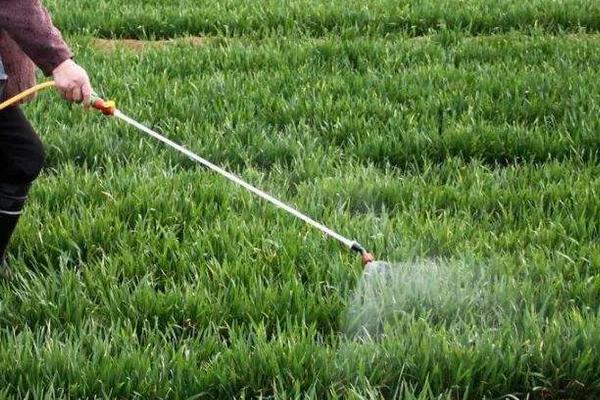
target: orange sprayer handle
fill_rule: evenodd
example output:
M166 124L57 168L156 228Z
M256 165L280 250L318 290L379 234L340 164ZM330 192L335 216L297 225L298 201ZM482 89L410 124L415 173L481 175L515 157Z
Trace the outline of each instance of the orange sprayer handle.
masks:
M116 109L116 105L114 101L106 101L95 94L92 94L89 105L93 108L97 109L105 115L110 116L114 115Z

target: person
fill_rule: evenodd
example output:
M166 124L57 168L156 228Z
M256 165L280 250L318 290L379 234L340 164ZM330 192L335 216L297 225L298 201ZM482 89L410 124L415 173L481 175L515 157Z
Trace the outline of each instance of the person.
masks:
M93 92L87 72L73 60L73 55L58 29L54 26L48 12L38 0L0 0L0 59L7 77L2 93L2 100L9 98L35 84L35 64L47 76L52 76L59 91L66 100L73 102L86 102ZM41 171L44 160L44 152L42 143L20 108L17 104L0 111L0 270L3 274L7 271L6 250L24 207L30 187Z

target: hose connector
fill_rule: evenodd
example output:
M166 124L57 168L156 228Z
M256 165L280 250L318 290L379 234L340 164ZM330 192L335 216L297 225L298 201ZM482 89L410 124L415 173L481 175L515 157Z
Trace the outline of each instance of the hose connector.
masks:
M106 101L95 94L90 97L89 104L94 109L98 110L107 116L111 116L115 114L116 108L116 103L113 101Z

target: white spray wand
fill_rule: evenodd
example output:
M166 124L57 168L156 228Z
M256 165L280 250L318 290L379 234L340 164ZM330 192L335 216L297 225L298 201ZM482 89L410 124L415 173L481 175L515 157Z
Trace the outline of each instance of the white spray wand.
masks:
M347 238L334 231L321 223L302 213L296 209L248 183L235 175L218 166L142 124L124 114L118 109L113 101L106 101L94 94L90 100L90 105L104 114L108 116L113 116L122 120L192 159L256 195L319 230L328 236L338 241L351 250L360 253L364 265L371 263L374 259L373 255L356 241Z

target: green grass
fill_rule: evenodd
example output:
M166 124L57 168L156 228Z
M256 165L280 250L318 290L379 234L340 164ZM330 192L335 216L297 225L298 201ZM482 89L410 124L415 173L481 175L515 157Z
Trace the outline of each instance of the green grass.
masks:
M455 29L477 35L504 32L515 29L527 30L534 26L554 32L563 30L574 31L581 29L597 32L600 28L600 5L595 0L535 0L526 2L514 0L432 0L420 1L372 0L368 1L346 0L321 1L317 0L295 0L289 1L269 0L258 3L241 0L229 0L217 2L187 0L163 1L159 8L153 1L137 0L125 2L109 1L94 3L83 0L74 0L67 3L62 0L50 0L46 2L60 25L71 32L91 32L101 35L131 37L167 37L184 34L247 35L251 36L292 35L322 36L329 33L344 36L379 36L402 32L417 36L444 29Z
M47 167L36 185L10 254L17 273L13 281L0 283L0 397L236 398L337 398L468 399L514 397L593 398L600 396L600 278L600 172L599 159L600 63L598 2L371 2L292 1L288 5L234 1L207 4L131 2L125 4L51 1L47 2L98 89L133 116L371 248L379 257L400 262L444 261L447 271L431 278L436 292L422 298L402 293L406 302L392 311L380 340L363 342L345 336L345 315L362 270L354 256L309 228L120 123L63 103L47 93L25 109L47 145ZM140 52L121 48L113 52L95 49L93 35L124 37L170 37L208 33L207 44L196 48L181 42ZM419 279L428 278L429 270L419 270Z

